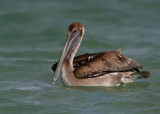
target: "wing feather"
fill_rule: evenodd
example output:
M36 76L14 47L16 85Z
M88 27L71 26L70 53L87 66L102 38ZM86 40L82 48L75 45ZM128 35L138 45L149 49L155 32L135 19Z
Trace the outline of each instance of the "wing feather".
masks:
M122 72L134 70L139 71L138 68L142 68L142 66L137 62L121 54L121 49L117 49L117 50L105 52L98 53L92 54L87 53L79 56L75 57L73 61L73 65L75 70L74 71L74 75L78 78L90 78L94 77L101 76L104 74L112 72ZM57 66L58 62L53 65L52 64L52 69L54 72Z
M96 56L100 54L101 53L97 53L91 54L87 53L79 56L76 56L73 61L73 66L75 69L80 66L84 64L89 61L90 61L96 57ZM58 62L52 65L52 70L55 71L58 64Z
M74 75L78 78L83 78L99 76L105 74L103 73L112 72L121 72L130 71L135 69L142 68L142 66L140 64L133 60L119 53L120 52L115 50L113 51L105 52L101 53L95 57L95 58L90 61L88 61L84 64L80 66L74 70Z

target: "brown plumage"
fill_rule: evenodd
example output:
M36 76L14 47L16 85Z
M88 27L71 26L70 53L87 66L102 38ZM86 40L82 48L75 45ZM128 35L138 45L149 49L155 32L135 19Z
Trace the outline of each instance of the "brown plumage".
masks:
M121 83L127 83L131 82L136 78L145 78L149 77L149 72L145 71L141 72L139 72L139 68L143 68L139 63L121 54L121 49L119 49L111 51L89 54L89 53L74 57L77 50L83 37L84 32L84 28L82 24L77 22L71 24L68 29L66 43L59 63L57 63L52 66L52 70L55 71L55 76L54 74L53 83L57 78L62 67L62 80L65 85L74 86L113 86L117 85Z
M74 75L78 78L91 78L104 75L104 74L114 72L124 72L131 71L136 70L134 71L139 71L138 68L143 68L139 63L119 53L122 51L119 49L117 49L117 50L105 52L98 53L92 54L86 54L75 57L73 61L74 71ZM56 63L52 66L52 70L55 71L56 68L58 63Z

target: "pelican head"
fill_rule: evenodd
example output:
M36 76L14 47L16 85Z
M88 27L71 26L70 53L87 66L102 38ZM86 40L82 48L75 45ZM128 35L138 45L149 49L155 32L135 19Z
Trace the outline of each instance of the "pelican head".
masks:
M77 50L80 44L84 34L84 28L82 24L78 22L75 22L70 25L69 26L67 32L66 42L62 53L60 59L58 63L58 65L56 69L52 80L53 84L55 84L53 83L57 80L62 68L63 63L67 60L70 59L72 52L76 53ZM73 61L73 56L72 59Z

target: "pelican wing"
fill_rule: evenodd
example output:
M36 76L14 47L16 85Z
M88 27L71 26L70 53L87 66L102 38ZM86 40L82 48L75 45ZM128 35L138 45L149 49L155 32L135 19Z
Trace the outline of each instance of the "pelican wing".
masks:
M73 64L73 66L75 69L80 66L91 60L96 57L96 56L100 54L101 53L97 53L91 54L87 53L79 56L74 57ZM58 62L53 65L52 66L52 70L55 71L58 64Z
M124 56L125 55L120 54L120 50L113 50L115 51L111 51L99 53L91 59L87 61L86 61L82 64L81 64L75 68L74 73L74 75L78 78L90 78L94 77L101 76L106 73L115 72L122 72L135 70L138 71L138 68L142 68L142 66L140 64L133 60L129 58ZM89 55L88 58L90 57Z
M92 54L88 53L74 57L73 64L73 66L76 70L77 68L78 67L87 63L87 62L92 60L97 56L105 52L101 52L99 53L94 53ZM58 64L58 62L52 65L52 70L55 71ZM113 50L116 51L118 53L122 52L121 51L121 49L116 49L118 50Z

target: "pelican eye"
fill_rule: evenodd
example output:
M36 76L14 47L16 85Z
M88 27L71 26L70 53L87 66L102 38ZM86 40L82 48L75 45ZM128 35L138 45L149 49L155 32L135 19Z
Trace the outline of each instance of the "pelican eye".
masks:
M76 30L74 30L73 33L76 33Z

